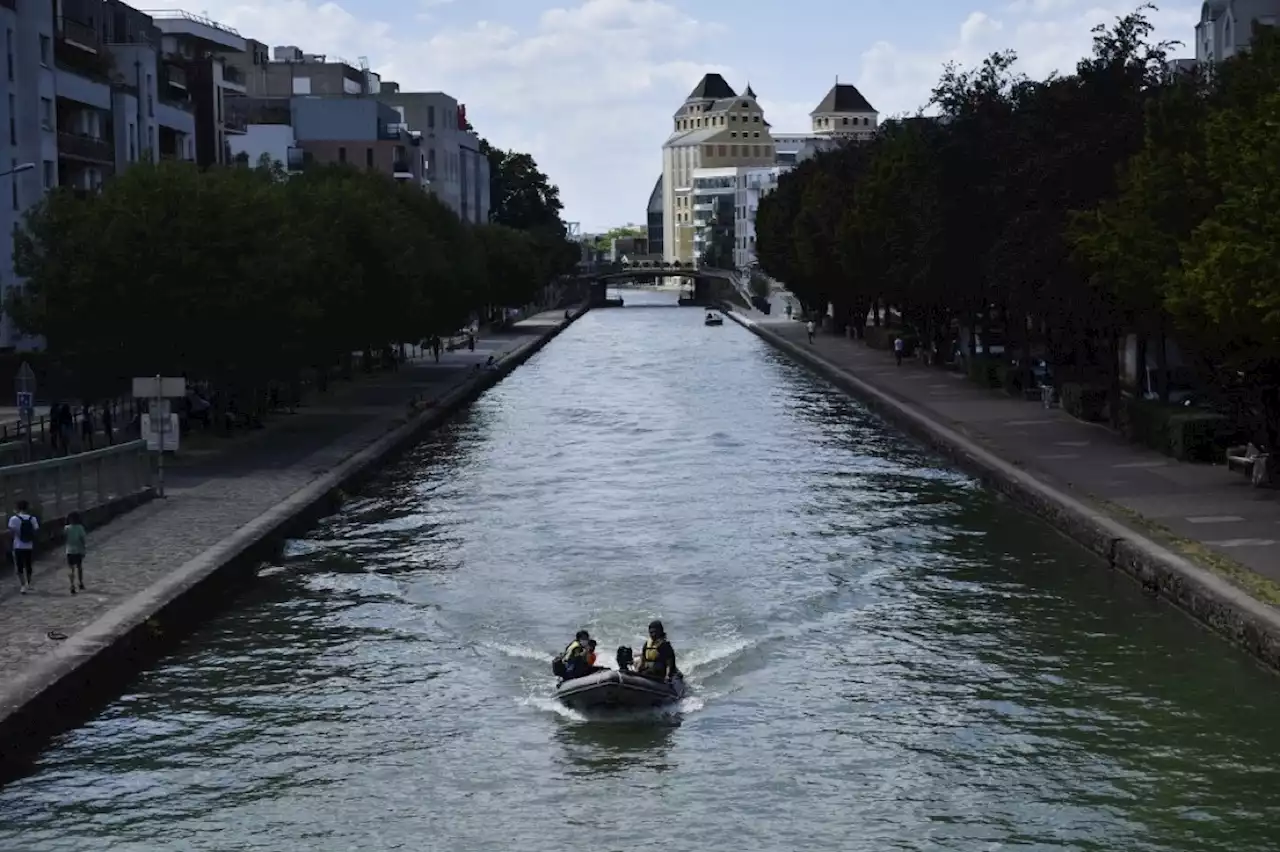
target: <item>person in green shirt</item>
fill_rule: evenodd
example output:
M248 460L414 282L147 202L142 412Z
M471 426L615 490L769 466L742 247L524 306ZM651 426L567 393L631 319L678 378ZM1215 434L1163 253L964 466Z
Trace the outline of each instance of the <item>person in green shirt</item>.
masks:
M64 532L71 593L76 595L78 586L79 590L85 590L83 579L83 562L87 548L87 535L80 514L72 511L68 516L67 522Z

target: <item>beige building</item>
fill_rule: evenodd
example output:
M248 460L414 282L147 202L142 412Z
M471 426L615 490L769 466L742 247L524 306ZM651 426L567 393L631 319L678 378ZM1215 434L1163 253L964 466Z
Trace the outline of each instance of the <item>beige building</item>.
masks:
M663 147L662 203L664 261L690 264L695 260L694 171L698 169L773 165L775 157L775 147L768 124L750 86L739 96L719 74L706 74L673 117L673 131Z

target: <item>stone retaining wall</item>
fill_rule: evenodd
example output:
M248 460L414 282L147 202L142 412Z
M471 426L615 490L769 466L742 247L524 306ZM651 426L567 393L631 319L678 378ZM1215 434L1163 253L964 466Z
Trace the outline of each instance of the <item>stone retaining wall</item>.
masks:
M1215 574L1196 565L1115 519L994 455L960 433L820 357L731 310L725 311L733 320L940 451L993 488L1046 521L1096 555L1142 584L1148 592L1159 595L1248 653L1274 671L1280 672L1280 613Z
M284 540L303 533L341 504L343 493L376 473L389 461L418 442L423 435L503 379L587 311L579 307L568 321L546 328L535 339L498 360L493 370L482 370L423 411L319 477L271 510L174 571L63 642L54 653L53 664L42 666L7 693L5 706L0 706L0 779L23 770L24 763L53 735L87 721L140 670L222 608L253 580L262 564L276 559Z

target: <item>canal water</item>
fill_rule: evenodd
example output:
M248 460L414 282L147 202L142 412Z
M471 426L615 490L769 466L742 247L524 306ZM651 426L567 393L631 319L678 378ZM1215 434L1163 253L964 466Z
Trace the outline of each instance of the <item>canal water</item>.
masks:
M705 328L698 310L631 309L675 294L627 294L628 309L594 311L290 549L251 594L84 727L59 739L30 776L0 790L0 848L29 852L199 850L318 852L393 850L701 850L705 852L985 850L1276 850L1280 833L1280 682L926 451L737 327ZM638 645L651 618L663 618L693 688L676 712L607 722L582 719L552 702L549 658L585 625L609 655L618 644Z

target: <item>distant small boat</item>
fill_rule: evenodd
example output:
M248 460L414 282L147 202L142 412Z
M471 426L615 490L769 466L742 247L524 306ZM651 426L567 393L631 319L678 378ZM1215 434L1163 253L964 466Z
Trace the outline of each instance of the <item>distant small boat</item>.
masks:
M718 326L723 325L724 321L723 317L708 313L704 321L704 325L709 326Z

